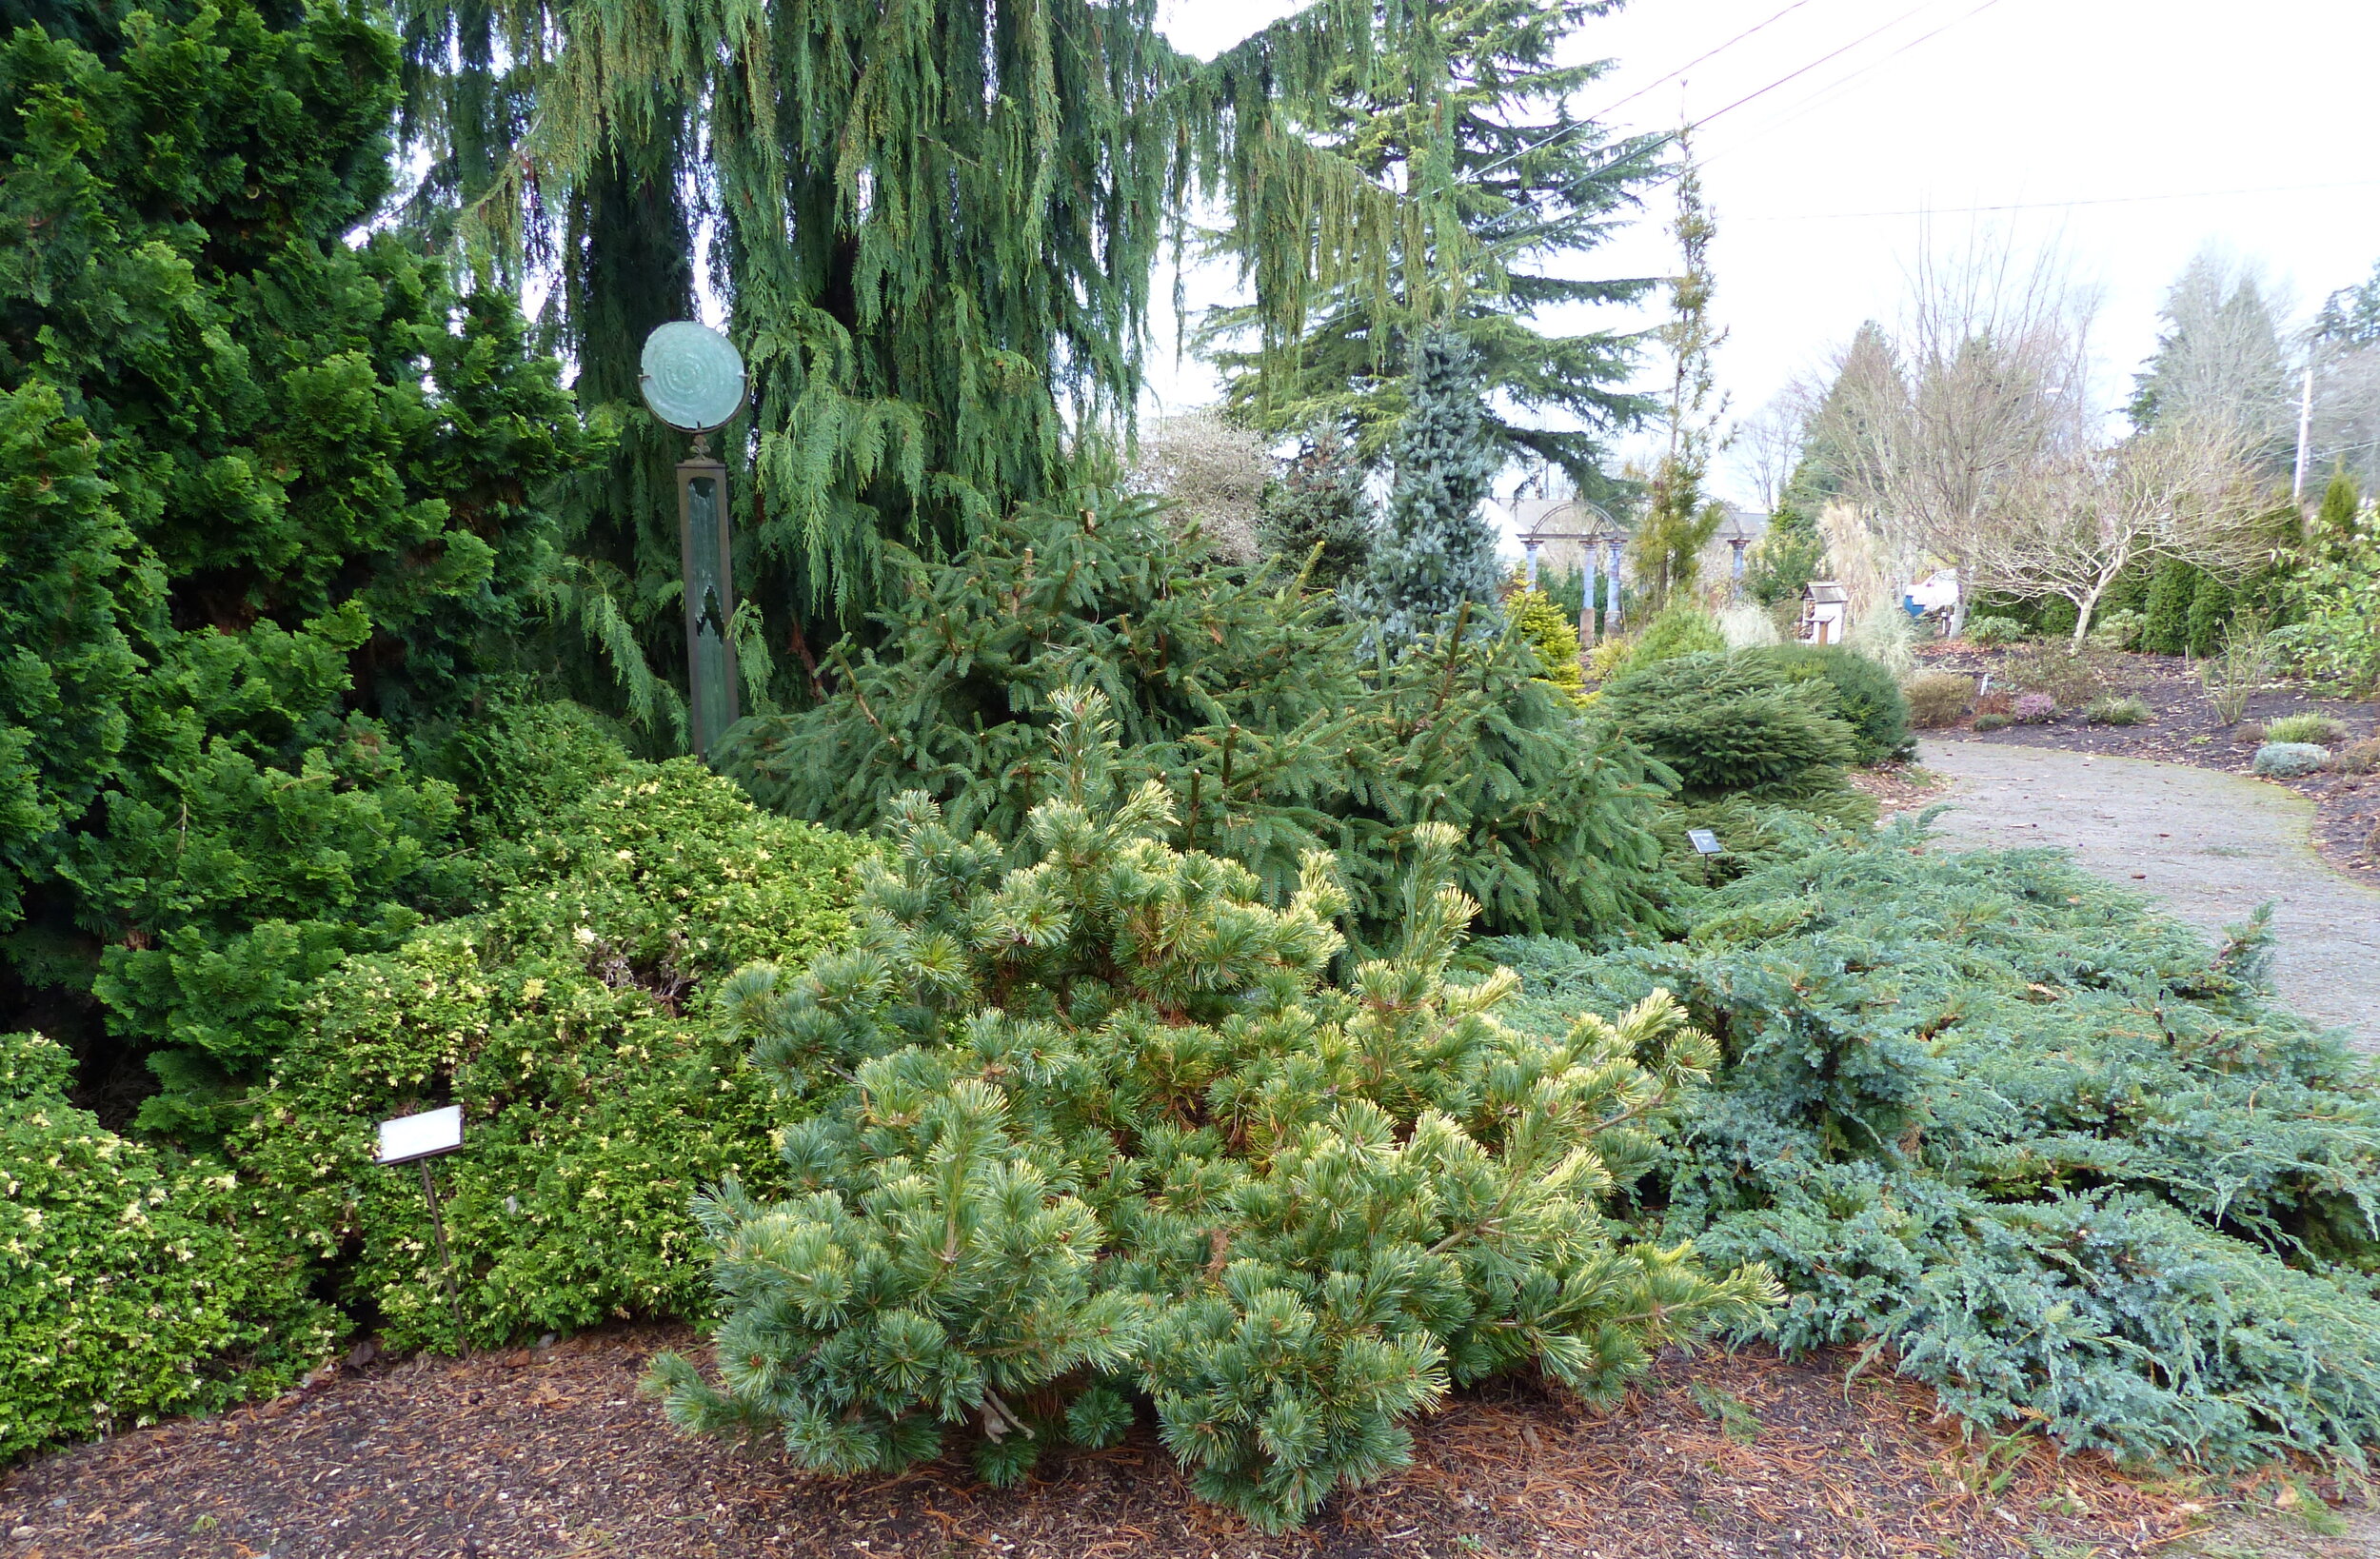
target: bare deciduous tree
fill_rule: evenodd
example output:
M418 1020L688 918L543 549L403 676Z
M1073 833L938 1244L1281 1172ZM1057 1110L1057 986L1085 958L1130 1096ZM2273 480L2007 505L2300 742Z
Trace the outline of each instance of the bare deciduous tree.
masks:
M1135 490L1168 500L1176 523L1197 523L1220 554L1232 562L1251 562L1259 553L1257 521L1265 486L1275 467L1262 436L1234 424L1212 406L1167 416L1155 423L1141 435L1128 483Z
M2149 555L2177 558L2219 573L2235 573L2259 560L2266 543L2256 523L2265 506L2256 463L2261 448L2256 431L2233 417L2212 414L2201 417L2163 416L2152 427L2112 446L2067 450L2029 466L2022 486L2006 494L1993 523L1971 534L1968 556L1977 583L2023 599L2061 597L2076 606L2073 644L2082 645L2102 597L2130 565Z
M1904 583L1932 561L1967 568L1980 542L1996 528L2014 496L2037 487L2042 467L2070 458L2088 443L2088 301L2072 286L2054 256L2021 267L2005 247L1979 246L1958 262L1921 257L1906 321L1894 332L1866 326L1838 362L1835 383L1818 400L1810 429L1814 446L1845 501L1870 531L1869 549L1881 574Z

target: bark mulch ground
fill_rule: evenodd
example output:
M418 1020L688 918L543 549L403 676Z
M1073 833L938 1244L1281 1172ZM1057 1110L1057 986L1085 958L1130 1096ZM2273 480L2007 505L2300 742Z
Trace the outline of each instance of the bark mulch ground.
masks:
M1396 1479L1335 1500L1309 1529L1270 1537L1199 1501L1146 1429L1111 1452L1065 1454L1019 1490L991 1490L951 1462L887 1478L839 1480L796 1473L780 1457L679 1438L637 1386L651 1354L699 1341L680 1329L636 1326L594 1333L544 1350L345 1369L314 1389L213 1418L172 1423L36 1460L0 1482L0 1554L11 1559L172 1555L179 1559L436 1559L440 1556L798 1556L1197 1559L1562 1555L1627 1559L1779 1556L2143 1556L2177 1552L2213 1518L2211 1496L2183 1485L2132 1482L2092 1456L2058 1458L2036 1436L1972 1447L1935 1416L1928 1391L1877 1371L1850 1375L1848 1354L1788 1363L1769 1353L1670 1355L1618 1411L1597 1417L1525 1386L1466 1393L1418 1427L1416 1465Z
M2086 669L2059 689L2061 709L2053 720L1977 733L1970 722L1927 733L1934 737L2163 760L2243 775L2249 774L2261 725L2287 715L2311 712L2329 715L2349 728L2350 741L2380 736L2380 703L2316 697L2300 685L2277 684L2251 694L2243 722L2228 727L2219 722L2193 663L2181 657L2098 653L2086 658ZM2380 876L2380 773L2358 776L2325 773L2284 783L2317 803L2311 841L2329 863L2350 874ZM1925 669L1991 677L1992 691L2013 693L2040 679L2026 674L2048 660L2039 649L1984 650L1949 643L1920 650ZM2089 724L2080 712L2088 687L2138 697L2152 707L2153 719L2130 727Z

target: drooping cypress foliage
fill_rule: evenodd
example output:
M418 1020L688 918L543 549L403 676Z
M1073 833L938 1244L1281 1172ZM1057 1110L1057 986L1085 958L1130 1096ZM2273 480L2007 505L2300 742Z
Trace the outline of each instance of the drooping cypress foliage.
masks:
M1479 387L1469 348L1452 332L1434 331L1418 339L1411 402L1392 445L1394 479L1386 518L1364 573L1349 589L1349 610L1372 622L1387 648L1398 653L1423 636L1449 630L1459 614L1478 625L1494 620L1503 574L1493 531L1479 511L1499 465L1485 434Z
M922 795L902 797L890 819L896 859L863 868L859 943L801 972L747 969L723 997L757 1063L814 1109L782 1136L797 1194L764 1205L730 1182L701 1204L724 1303L716 1385L684 1358L663 1356L653 1376L676 1423L719 1435L777 1439L803 1466L852 1475L932 1459L957 1434L993 1483L1016 1483L1055 1445L1112 1445L1145 1402L1200 1493L1273 1530L1304 1520L1334 1490L1372 1482L1410 1459L1409 1422L1456 1384L1533 1368L1596 1404L1614 1401L1661 1343L1758 1316L1774 1287L1756 1265L1715 1279L1674 1250L1615 1242L1597 1204L1651 1156L1651 1130L1715 1058L1666 997L1550 1040L1521 1039L1494 1016L1514 981L1449 982L1449 963L1477 907L1451 884L1456 829L1422 827L1392 948L1329 983L1343 902L1327 855L1308 856L1288 904L1270 908L1242 866L1166 845L1185 799L1156 780L1125 790L1099 695L1061 689L1044 771L1052 781L1019 840L1030 861L1003 873L1001 843L955 832Z
M1616 494L1602 467L1606 438L1651 413L1651 401L1625 388L1636 360L1629 334L1574 328L1577 310L1638 299L1652 281L1582 279L1579 256L1599 245L1658 168L1659 137L1613 138L1604 128L1576 115L1577 99L1612 62L1556 63L1600 6L1581 0L1469 0L1420 8L1374 60L1350 61L1330 77L1327 102L1304 120L1311 133L1380 181L1415 190L1425 215L1398 231L1384 264L1390 286L1348 285L1317 301L1288 354L1219 349L1233 406L1270 428L1298 429L1320 418L1354 427L1357 458L1368 466L1382 461L1412 401L1410 344L1428 327L1450 329L1469 347L1487 396L1486 435L1498 462L1559 467L1576 492L1608 503ZM1218 309L1205 327L1209 341L1236 341L1255 322L1251 308ZM1455 232L1469 235L1468 265L1449 275L1444 241ZM1540 313L1559 309L1575 334L1539 322Z
M386 194L397 58L391 38L352 13L323 10L284 25L247 0L204 10L127 8L94 50L26 27L0 43L0 145L10 220L0 227L0 903L24 917L6 952L6 1002L91 1058L107 1033L169 1084L149 1118L201 1127L196 1104L221 1081L251 1076L283 1041L304 983L349 950L387 947L460 886L444 858L457 806L452 789L411 771L406 740L467 712L494 671L522 665L555 537L536 489L585 459L587 443L551 361L532 356L508 301L453 295L437 269L390 237L347 242Z
M941 556L1016 503L1050 498L1077 476L1077 429L1095 435L1129 414L1139 390L1152 262L1196 189L1220 194L1229 208L1226 238L1255 279L1272 344L1285 340L1307 289L1352 276L1355 258L1384 252L1401 197L1297 131L1296 115L1334 71L1364 65L1415 18L1334 0L1203 65L1172 51L1156 30L1157 0L991 0L890 9L855 0L715 7L687 0L616 7L607 0L403 0L410 74L407 124L432 173L415 215L433 233L457 229L501 266L549 258L562 271L565 325L590 400L617 401L629 426L612 494L590 498L580 519L573 602L604 629L605 654L676 667L674 514L654 483L684 442L650 432L632 398L640 340L656 316L688 311L687 233L707 225L709 278L750 370L752 408L724 438L736 471L739 589L762 622L742 653L775 661L779 698L806 701L808 660L894 582L883 543Z
M896 796L918 789L948 808L956 823L1013 839L1045 784L1055 696L1069 684L1094 687L1108 699L1124 743L1120 760L1128 779L1161 778L1180 799L1175 842L1246 863L1276 902L1295 892L1306 851L1334 850L1352 894L1359 940L1393 931L1415 828L1435 820L1461 830L1460 880L1496 928L1537 926L1595 941L1658 922L1664 884L1650 826L1658 793L1633 748L1583 732L1575 704L1544 680L1539 658L1515 635L1474 632L1398 659L1358 653L1365 626L1336 622L1327 600L1218 564L1202 541L1183 537L1141 508L1122 504L1082 519L1030 512L998 523L946 565L913 562L899 607L879 614L877 648L839 647L828 660L838 686L820 706L742 725L722 759L764 804L843 829L873 828Z

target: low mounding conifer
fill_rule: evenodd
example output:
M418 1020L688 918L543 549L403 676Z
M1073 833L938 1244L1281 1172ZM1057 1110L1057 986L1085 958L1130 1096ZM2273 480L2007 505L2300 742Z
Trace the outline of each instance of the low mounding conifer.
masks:
M1716 1053L1662 994L1615 1022L1584 1016L1559 1039L1524 1038L1494 1016L1514 977L1451 982L1448 963L1478 907L1448 881L1457 830L1425 825L1397 949L1331 980L1344 899L1328 855L1311 854L1286 907L1268 907L1244 866L1169 846L1176 799L1158 781L1122 794L1103 699L1063 689L1052 739L1057 793L1031 810L1029 866L987 836L961 837L922 794L896 806L892 859L865 868L858 940L797 975L762 964L738 975L722 1002L760 1065L814 1108L782 1135L795 1195L766 1206L728 1181L700 1204L724 1304L716 1383L675 1355L654 1367L672 1419L690 1431L781 1439L800 1464L843 1473L895 1469L939 1454L956 1432L991 1481L1013 1482L1052 1446L1112 1444L1144 1405L1200 1492L1274 1529L1305 1519L1330 1492L1395 1470L1411 1453L1406 1423L1456 1384L1532 1367L1595 1403L1611 1402L1663 1342L1754 1317L1774 1294L1764 1268L1712 1278L1676 1249L1617 1243L1598 1200L1652 1161L1651 1119L1705 1078Z
M836 691L811 710L744 720L727 740L723 763L763 805L846 831L875 828L895 798L919 790L945 808L954 827L1014 841L1048 782L1056 694L1075 684L1101 692L1119 727L1122 780L1160 779L1176 800L1167 843L1231 858L1255 871L1268 902L1287 902L1310 850L1332 851L1354 905L1347 931L1361 943L1396 935L1417 825L1435 820L1460 830L1459 886L1482 904L1485 929L1605 942L1660 923L1666 892L1654 828L1659 796L1638 750L1584 726L1577 703L1545 679L1546 665L1517 632L1445 634L1398 658L1363 647L1364 626L1336 622L1331 600L1221 564L1199 537L1179 535L1140 504L1078 514L1023 511L994 523L946 564L905 556L906 599L877 617L884 635L875 650L839 649L828 658Z

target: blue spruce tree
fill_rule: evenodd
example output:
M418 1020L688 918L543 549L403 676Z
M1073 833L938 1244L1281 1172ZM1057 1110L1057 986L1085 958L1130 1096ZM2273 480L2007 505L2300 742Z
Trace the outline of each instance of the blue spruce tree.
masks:
M1413 395L1392 447L1394 479L1384 528L1364 576L1351 588L1351 609L1378 622L1382 637L1392 649L1401 649L1424 634L1444 629L1466 602L1474 602L1473 622L1494 613L1501 573L1494 533L1478 513L1499 463L1484 435L1484 413L1471 353L1458 335L1434 330L1418 341Z

